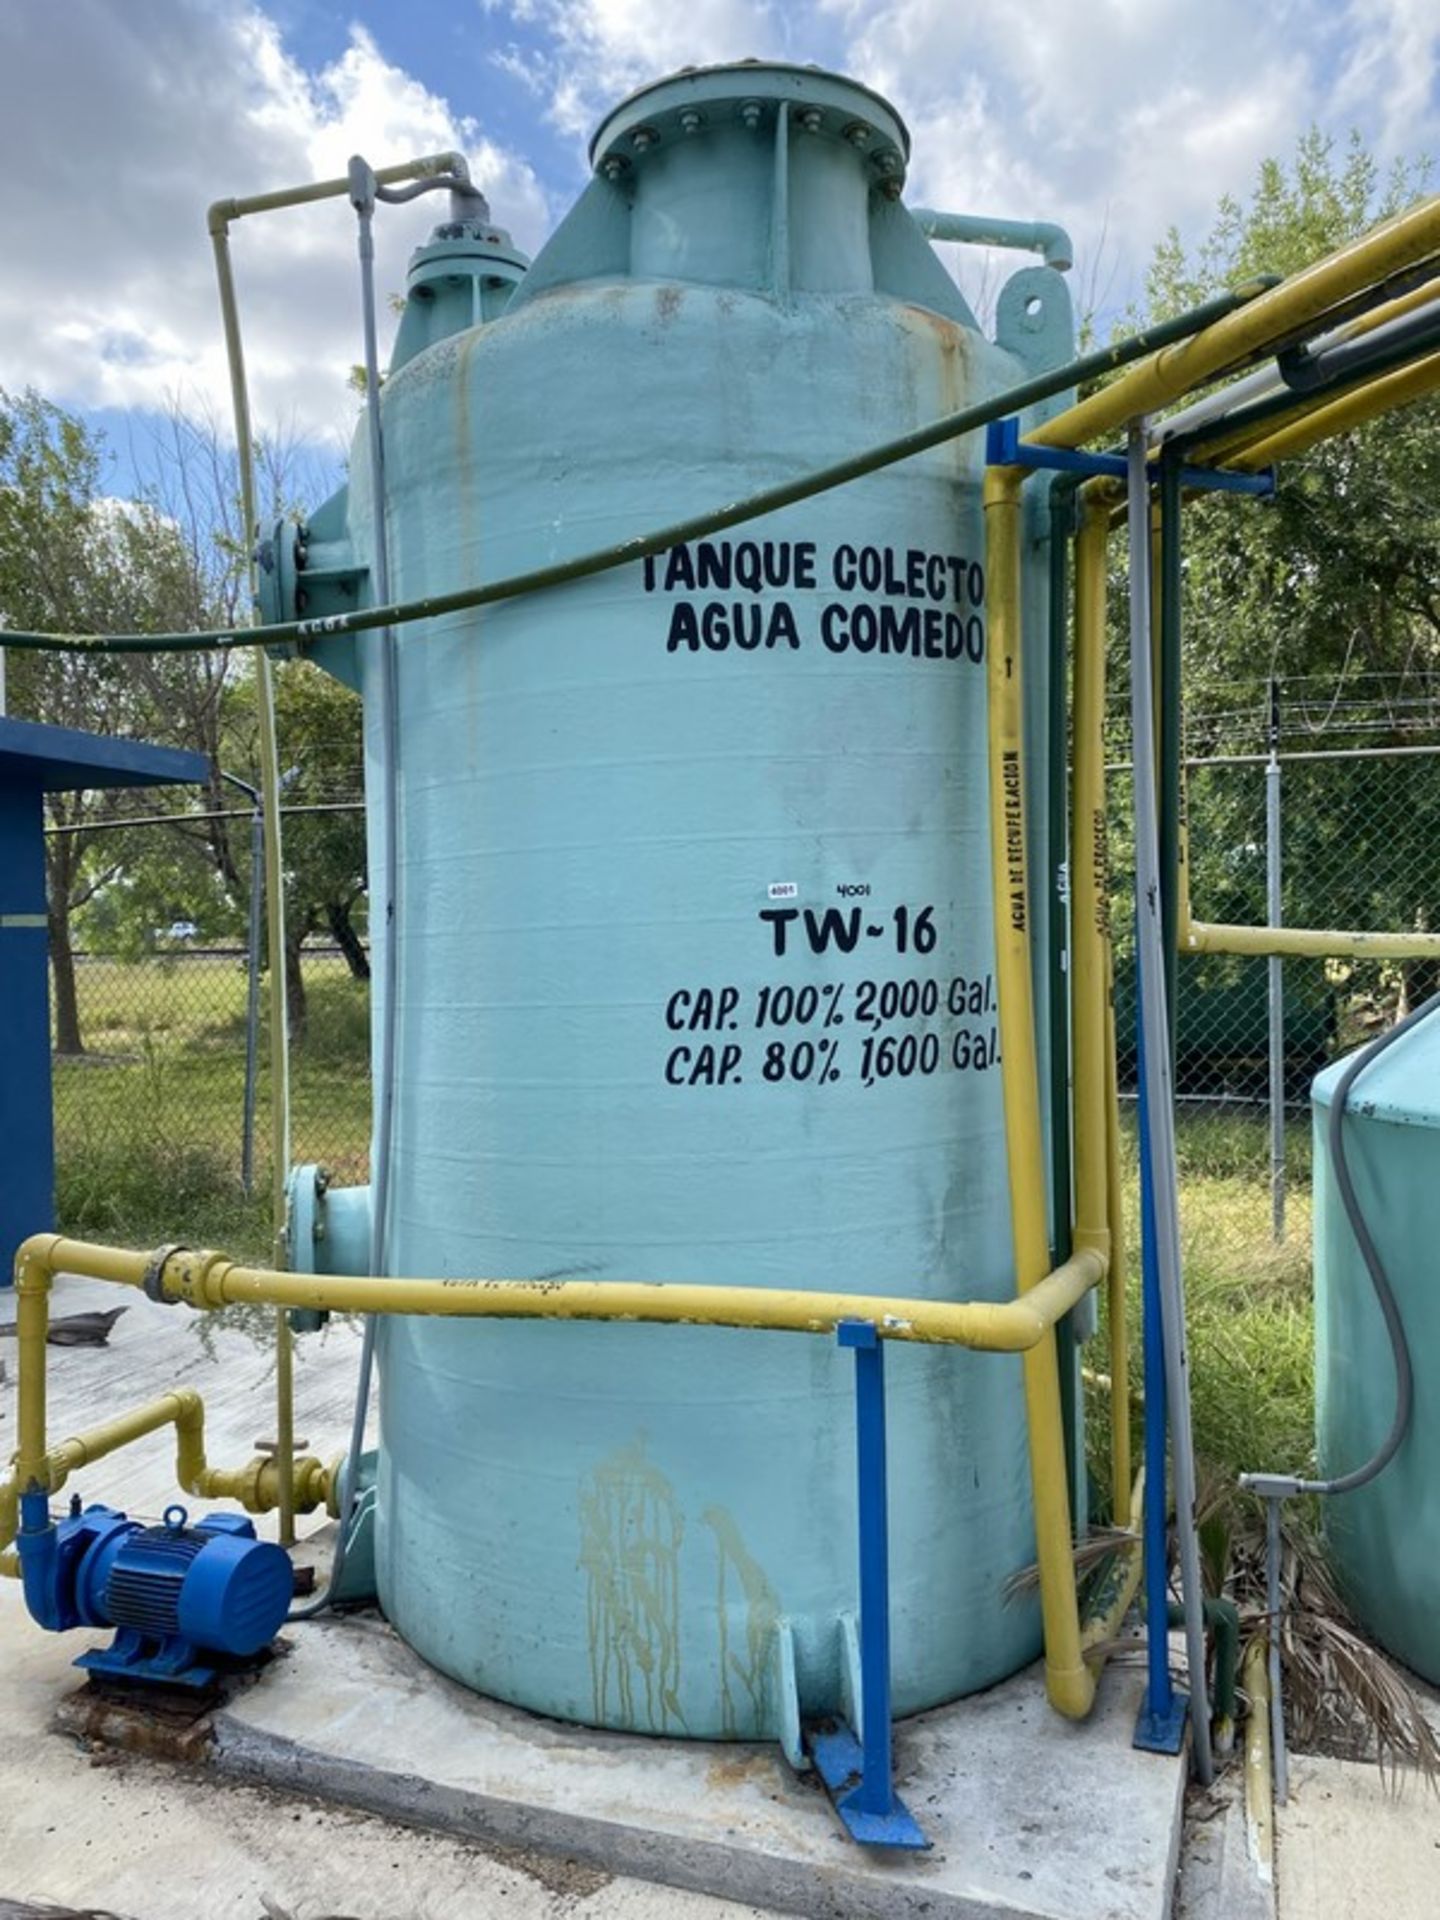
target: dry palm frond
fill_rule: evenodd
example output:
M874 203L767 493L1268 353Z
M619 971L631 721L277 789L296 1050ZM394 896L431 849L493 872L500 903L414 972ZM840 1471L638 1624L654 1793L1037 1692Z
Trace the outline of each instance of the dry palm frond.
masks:
M1139 1545L1139 1536L1129 1529L1095 1527L1082 1541L1074 1545L1072 1556L1077 1576L1083 1576L1122 1549ZM1039 1586L1039 1563L1031 1563L1013 1573L1006 1581L1002 1590L1004 1599L1008 1602Z
M1440 1789L1440 1737L1427 1714L1425 1700L1407 1675L1366 1638L1351 1616L1327 1568L1319 1538L1302 1525L1286 1525L1282 1541L1280 1642L1287 1722L1294 1746L1360 1760L1374 1760L1397 1786L1400 1769L1413 1769L1434 1789ZM1234 1587L1241 1604L1243 1633L1269 1632L1262 1528L1234 1541Z
M1440 1788L1440 1739L1426 1712L1424 1701L1404 1673L1364 1637L1352 1620L1325 1566L1313 1552L1290 1544L1285 1559L1291 1599L1282 1623L1281 1647L1289 1710L1297 1744L1356 1746L1373 1753L1381 1769L1415 1768L1432 1788Z
M0 1894L0 1920L121 1920L121 1916L94 1908L79 1909L71 1907L11 1900Z

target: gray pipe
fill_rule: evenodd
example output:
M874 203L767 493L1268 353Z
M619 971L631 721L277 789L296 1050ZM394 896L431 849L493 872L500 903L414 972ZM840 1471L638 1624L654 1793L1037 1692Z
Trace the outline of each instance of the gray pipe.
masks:
M263 849L264 827L263 797L258 789L240 777L221 769L218 778L245 793L251 804L251 838L248 874L249 878L246 1037L242 1117L241 1181L243 1190L248 1196L253 1190L254 1152L254 1132L258 1071L258 1043L260 992L260 961L263 930Z
M263 809L257 807L252 814L249 874L250 887L247 960L247 1013L242 1125L242 1187L247 1196L253 1191L255 1119L258 1069L258 1041L260 994L260 969L263 921L264 825Z
M383 953L383 986L371 1180L371 1272L378 1277L386 1272L386 1239L396 1084L398 925L398 764L399 754L398 667L393 626L380 630L381 667L377 721L384 834L380 936ZM372 576L380 603L389 602L388 536L374 276L373 214L377 187L373 172L358 155L350 161L351 202L357 213L372 514ZM315 1600L289 1614L292 1620L311 1618L329 1608L345 1568L355 1480L363 1447L373 1372L377 1319L372 1314L365 1319L348 1449L342 1466L337 1533L327 1586ZM377 932L371 911L372 946Z
M1190 1686L1190 1710L1196 1774L1203 1786L1213 1779L1205 1653L1204 1598L1196 1520L1196 1487L1183 1287L1180 1258L1173 1104L1162 926L1152 678L1150 564L1150 488L1147 461L1148 422L1142 418L1131 422L1128 440L1128 497L1131 706L1134 787L1138 973L1141 986L1147 1124L1163 1326L1167 1397L1170 1411L1172 1468Z
M1440 1009L1440 994L1436 994L1375 1040L1355 1053L1339 1079L1333 1094L1326 1135L1328 1153L1341 1201L1371 1282L1389 1337L1396 1378L1395 1411L1386 1437L1369 1460L1343 1474L1323 1480L1260 1472L1241 1474L1239 1485L1267 1500L1302 1494L1330 1496L1354 1491L1376 1478L1394 1457L1403 1442L1410 1423L1414 1392L1413 1365L1396 1297L1356 1193L1345 1144L1343 1124L1351 1091L1358 1077L1405 1034Z

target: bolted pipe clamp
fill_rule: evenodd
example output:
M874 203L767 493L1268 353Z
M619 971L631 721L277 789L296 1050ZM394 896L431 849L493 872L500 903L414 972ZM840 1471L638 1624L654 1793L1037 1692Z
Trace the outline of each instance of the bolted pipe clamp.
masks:
M170 1258L176 1254L196 1250L185 1243L167 1243L157 1248L152 1254L142 1277L142 1288L147 1297L159 1304L171 1305L178 1304L178 1297L167 1294L164 1285L164 1272Z

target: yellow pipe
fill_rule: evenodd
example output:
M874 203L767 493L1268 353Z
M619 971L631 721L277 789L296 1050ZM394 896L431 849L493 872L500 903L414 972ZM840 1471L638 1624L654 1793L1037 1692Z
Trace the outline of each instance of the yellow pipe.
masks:
M1248 1702L1244 1755L1244 1772L1247 1838L1252 1861L1263 1884L1270 1884L1273 1878L1274 1830L1269 1682L1267 1669L1268 1649L1265 1637L1256 1635L1248 1644L1243 1665L1243 1680Z
M1226 431L1223 420L1216 420L1217 437L1196 442L1191 457L1206 464L1240 464L1238 455L1332 403L1326 394L1305 395L1297 390L1294 407L1265 421ZM1440 301L1440 283L1432 280L1336 329L1336 343L1359 337L1422 306ZM1367 392L1397 375L1384 375L1361 391ZM1414 368L1399 369L1400 375L1408 375ZM1386 406L1400 403L1391 401Z
M1109 1642L1115 1637L1138 1592L1143 1570L1142 1536L1145 1475L1142 1467L1132 1490L1127 1488L1128 1506L1117 1506L1115 1515L1128 1514L1126 1525L1130 1538L1116 1545L1116 1553L1122 1557L1114 1584L1108 1586L1103 1601L1084 1623L1081 1636L1082 1650L1087 1660L1097 1664L1102 1662Z
M207 1310L243 1302L348 1312L460 1317L620 1320L659 1324L694 1324L809 1333L831 1333L843 1320L870 1319L884 1338L907 1342L959 1345L988 1351L1024 1352L1042 1342L1058 1320L1103 1278L1104 1262L1094 1253L1078 1252L1020 1299L1002 1302L956 1302L785 1289L676 1283L416 1278L298 1274L239 1266L217 1252L182 1249L154 1255L45 1235L23 1243L19 1258L98 1280L142 1289L148 1274L157 1276L167 1298Z
M1107 1309L1111 1386L1111 1512L1123 1515L1131 1484L1126 1276L1110 955L1110 886L1104 744L1107 552L1110 523L1109 488L1086 488L1081 491L1081 517L1075 544L1075 605L1072 870L1072 981L1077 1222L1076 1245L1091 1244L1088 1222L1103 1221L1107 1262Z
M218 200L210 206L207 217L209 231L214 235L242 217L346 196L351 188L348 175L247 197ZM453 150L374 170L376 184L391 185L450 172L458 172L468 179L468 162L462 154Z
M280 814L280 775L271 660L263 648L256 651L256 691L263 816L269 986L272 1240L271 1257L277 1269L287 1262L286 1190L291 1157L287 1003L284 983L285 923ZM229 227L240 218L347 196L351 186L346 176L251 196L214 201L206 214L214 256L231 391L252 612L259 595L255 538L258 516L254 477L253 439L238 308L229 245ZM294 1379L293 1334L287 1313L277 1309L275 1320L276 1380L276 1447L280 1541L286 1547L294 1543ZM375 170L377 184L387 185L454 172L469 180L465 157L452 150Z
M1017 1292L1024 1297L1043 1282L1049 1261L1033 1007L1023 781L1023 727L1020 539L1022 471L991 467L984 485L987 554L991 849L1004 1109ZM1096 1678L1083 1659L1076 1592L1060 1386L1053 1328L1025 1354L1024 1373L1048 1698L1066 1717L1084 1717L1093 1703ZM1101 1271L1104 1258L1089 1254Z
M1107 1324L1110 1360L1110 1414L1112 1481L1112 1512L1118 1512L1131 1473L1131 1451L1128 1322L1128 1277L1120 1151L1117 1054L1113 999L1113 974L1107 955L1106 1028L1106 1169L1107 1205L1110 1233L1110 1259L1107 1277Z
M17 1447L13 1475L16 1492L44 1491L46 1470L46 1343L49 1327L49 1298L55 1265L54 1251L62 1242L59 1235L45 1234L26 1239L17 1252L15 1266L17 1357Z
M1073 703L1073 804L1071 842L1071 977L1076 1218L1074 1244L1110 1253L1106 1192L1105 957L1109 933L1109 881L1103 733L1106 554L1109 509L1082 496L1080 529L1076 537L1074 580L1076 632Z
M1368 959L1405 959L1440 955L1440 932L1388 932L1292 928L1275 928L1192 921L1187 915L1182 934L1182 949L1192 952L1220 952L1244 955Z
M1337 330L1334 344L1359 338L1383 325L1423 307L1440 302L1440 282L1431 277L1405 293L1355 318Z
M1110 435L1136 418L1159 411L1183 394L1311 327L1340 302L1440 249L1440 197L1431 197L1265 292L1188 339L1159 350L1089 397L1026 436L1033 444L1072 447Z
M1227 457L1227 465L1252 472L1304 453L1321 440L1352 430L1383 414L1433 393L1440 385L1440 352L1434 352L1407 366L1380 377L1353 392L1306 410L1300 418L1269 422L1267 435Z
M22 1492L58 1493L73 1473L168 1425L176 1427L177 1483L195 1497L236 1499L252 1512L267 1512L279 1504L281 1488L277 1461L259 1456L237 1470L210 1467L205 1456L203 1400L193 1388L178 1388L49 1448L46 1437L46 1342L53 1275L62 1265L61 1250L70 1244L57 1235L39 1235L22 1244L16 1263L18 1358L17 1422L19 1446L13 1470L0 1481L0 1576L19 1577L19 1556L9 1550L17 1534L19 1498ZM302 1512L324 1504L333 1509L338 1471L309 1456L294 1463L295 1492Z

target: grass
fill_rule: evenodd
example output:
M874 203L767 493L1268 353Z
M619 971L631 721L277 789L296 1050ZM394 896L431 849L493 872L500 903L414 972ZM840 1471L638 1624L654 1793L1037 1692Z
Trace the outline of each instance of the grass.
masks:
M266 1031L262 1021L252 1193L242 1187L246 978L234 956L188 956L136 965L106 960L83 960L76 974L86 1055L55 1062L57 1216L64 1231L144 1246L178 1234L252 1258L267 1257L270 1243L268 1189L270 1157ZM365 1178L369 1131L368 996L339 960L321 956L305 963L310 1015L305 1043L292 1051L292 1160L323 1160L342 1181Z
M1314 1462L1314 1379L1310 1223L1310 1136L1308 1118L1297 1116L1286 1125L1287 1199L1284 1240L1276 1244L1272 1231L1267 1119L1261 1114L1185 1108L1177 1115L1177 1157L1180 1175L1182 1256L1187 1300L1193 1424L1200 1473L1215 1495L1234 1489L1240 1471L1264 1467L1305 1472ZM1138 1410L1141 1392L1138 1170L1133 1109L1123 1119L1122 1164L1126 1196L1132 1398ZM1108 1409L1091 1395L1088 1444L1102 1485L1108 1480ZM1141 1437L1137 1412L1132 1441L1137 1462Z

